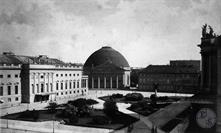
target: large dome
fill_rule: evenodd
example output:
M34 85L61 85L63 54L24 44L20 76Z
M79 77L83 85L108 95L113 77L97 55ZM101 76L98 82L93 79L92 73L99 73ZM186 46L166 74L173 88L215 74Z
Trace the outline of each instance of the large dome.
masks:
M93 66L93 67L98 66L105 63L109 61L110 62L117 66L122 67L129 67L129 65L127 61L122 54L119 53L119 52L108 46L105 46L98 50L93 53L86 61L84 65L84 67L89 67L89 68Z

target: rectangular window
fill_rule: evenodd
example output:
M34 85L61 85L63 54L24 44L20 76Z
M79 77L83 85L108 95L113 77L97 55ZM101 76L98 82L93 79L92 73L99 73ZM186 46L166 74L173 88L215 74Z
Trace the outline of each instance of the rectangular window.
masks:
M57 81L56 86L56 90L58 90L58 85L59 85Z
M73 83L73 88L75 88L75 80Z
M16 96L15 101L18 101L18 97L17 98Z
M64 75L67 76L67 74Z
M65 82L65 89L67 89L67 82Z
M11 78L11 75L9 74L8 73L7 78Z
M61 92L61 95L63 95L63 92Z
M47 92L49 92L49 86L47 82L46 85Z
M39 84L36 84L37 92L38 94L39 92Z
M70 80L69 85L69 89L71 89L72 85Z
M58 77L58 74L56 74L56 77Z
M32 94L36 93L35 92L34 88L34 84L32 84Z
M44 78L43 74L42 76L41 74L40 78Z
M71 74L68 75L71 76Z
M3 78L3 75L1 73L0 78Z
M11 102L11 98L8 98L8 102Z
M0 96L3 96L3 86L0 86Z
M44 84L41 84L41 92L44 92Z
M18 78L18 74L15 74L15 78Z
M51 92L53 92L53 84L51 83L50 82Z
M63 77L63 74L61 74L61 77Z
M11 95L11 86L8 86L8 95Z
M61 83L61 90L63 90L63 83Z
M18 94L18 86L16 84L15 89L15 94Z
M77 88L79 88L79 81L77 81Z

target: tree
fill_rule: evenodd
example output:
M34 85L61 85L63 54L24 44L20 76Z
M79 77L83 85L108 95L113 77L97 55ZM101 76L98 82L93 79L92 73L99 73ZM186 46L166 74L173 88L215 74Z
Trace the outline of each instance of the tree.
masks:
M113 117L115 116L118 110L118 108L116 104L117 103L112 100L107 100L109 101L105 101L104 106L103 112L108 116Z
M56 102L50 102L48 107L47 107L49 112L52 113L56 112L56 107L57 109L58 105Z

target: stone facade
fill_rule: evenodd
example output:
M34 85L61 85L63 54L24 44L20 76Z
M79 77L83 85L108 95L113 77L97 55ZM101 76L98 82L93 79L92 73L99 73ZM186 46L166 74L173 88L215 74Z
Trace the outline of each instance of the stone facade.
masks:
M5 104L26 103L30 103L46 101L53 101L85 95L88 93L88 76L83 74L83 65L77 64L65 63L57 59L49 58L46 56L30 57L32 56L22 56L16 55L12 53L3 53L3 55L0 55L0 93L1 105Z
M150 91L154 91L154 84L158 86L157 87L158 91L165 92L173 92L178 93L176 92L192 93L196 93L198 92L199 84L199 79L200 75L199 68L200 61L194 61L198 65L192 65L193 61L189 61L192 63L188 64L188 61L182 61L179 65L179 61L175 61L169 65L150 65L142 70L139 75L138 88L140 90Z
M16 104L21 103L21 80L20 76L21 70L21 64L0 64L0 99L2 103L9 104Z

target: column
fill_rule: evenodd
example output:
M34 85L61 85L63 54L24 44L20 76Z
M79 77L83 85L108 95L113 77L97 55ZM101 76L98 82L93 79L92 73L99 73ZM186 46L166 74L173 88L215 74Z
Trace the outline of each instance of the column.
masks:
M52 91L51 89L52 93L54 89L53 85L54 86L53 78L54 74L55 73L51 73L51 79L52 87L51 85Z
M110 77L110 87L112 90L112 77Z
M37 90L38 88L38 93L41 93L40 86L41 88L40 83L40 73L38 73L38 86Z
M218 47L217 54L217 93L220 97L221 95L221 46L216 46Z
M47 91L46 88L47 90L46 85L46 79L47 73L43 73L44 77L44 81L43 92L46 92Z
M37 90L35 90L36 88L36 80L35 82L36 75L37 74L33 73L33 78L34 76L33 80L33 84L34 94L35 94ZM32 89L31 91L33 91ZM20 89L21 89L21 88L20 87Z
M92 76L92 90L94 87L94 80Z
M47 73L48 81L48 92L52 91L51 90L50 79L50 73Z
M118 74L116 77L116 88L118 88Z
M106 88L106 77L104 77L104 88Z
M125 74L123 74L123 87L125 87Z
M98 77L98 87L100 90L100 77Z
M221 48L220 46L216 46L218 47L217 52L217 89L216 87L217 91L217 99L216 103L217 113L217 121L216 130L217 132L221 132Z
M214 88L212 88L212 83L211 85L212 80L211 82L212 78L212 68L211 70L212 66L211 67L212 63L212 55L209 55L209 59L208 68L208 73L209 77L207 82L208 84L207 88L206 89L207 92L211 93L212 92Z

